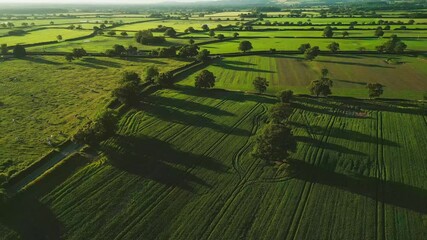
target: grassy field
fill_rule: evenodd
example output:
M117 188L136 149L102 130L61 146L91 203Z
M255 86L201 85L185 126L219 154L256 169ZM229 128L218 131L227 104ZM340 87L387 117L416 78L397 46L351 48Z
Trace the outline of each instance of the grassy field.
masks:
M312 239L312 235L322 239L351 239L399 238L423 239L426 233L426 191L422 176L426 174L425 152L427 141L419 132L427 131L426 119L417 105L408 103L329 99L297 98L292 102L295 109L290 121L298 141L298 151L292 155L293 174L278 168L268 166L250 156L254 133L264 124L266 110L276 100L266 97L221 91L200 92L187 87L181 87L174 90L162 90L147 98L140 108L131 110L121 118L119 134L101 145L106 156L84 168L48 191L43 184L35 185L26 200L16 201L6 208L1 218L0 233L7 239L13 239L15 235L61 237L73 239L134 239L140 237L147 239L169 238L188 239L259 239ZM18 224L19 216L24 217L26 225ZM356 111L364 112L364 117L355 117ZM36 214L28 214L28 207Z
M0 43L9 45L7 46L12 46L20 44L30 44L35 43L52 41L56 41L58 35L62 35L64 41L65 40L89 35L94 31L86 30L77 30L59 29L61 30L55 29L43 29L45 30L40 30L29 32L22 36L8 36L0 38Z
M330 78L334 81L333 94L344 96L348 96L366 98L367 94L366 84L372 82L378 82L385 85L385 90L384 97L399 98L421 99L424 93L427 92L427 84L425 80L427 77L427 72L425 68L426 60L422 58L402 56L395 58L403 64L394 65L386 63L387 56L340 55L336 56L321 56L312 62L303 60L301 56L254 56L232 57L217 61L207 68L217 76L215 87L237 90L253 91L252 81L258 76L265 77L271 83L267 92L274 93L283 89L291 89L297 93L308 93L307 86L311 81L319 78L321 68L327 68L330 72ZM199 73L194 73L183 80L181 83L185 85L193 86L195 76Z
M2 75L0 82L0 173L4 172L10 175L24 168L38 159L53 148L47 144L49 139L53 144L62 142L75 133L77 128L88 121L87 117L92 117L111 100L111 91L115 88L122 73L127 70L132 70L142 74L147 66L155 65L165 71L184 65L185 62L165 59L159 60L142 59L130 60L125 60L101 58L86 58L68 64L63 57L29 57L21 60L12 59L0 63L0 71Z
M127 47L131 45L136 47L140 50L149 50L172 46L180 46L189 44L189 39L181 38L167 38L165 43L157 45L143 45L136 42L132 34L128 34L131 36L126 38L120 37L98 36L89 39L67 42L63 42L41 46L34 47L28 48L28 51L41 52L41 51L52 52L71 52L74 48L78 48L83 47L86 51L94 53L104 53L107 49L111 49L115 44L119 44ZM204 39L198 39L195 41L199 42L210 41L211 39L206 38Z
M397 22L400 21L406 23L411 19L399 18L389 18L385 19L381 18L350 18L352 17L344 18L330 18L332 17L326 18L295 18L285 17L283 18L263 18L263 21L259 21L263 23L267 22L268 21L272 23L277 21L278 22L290 22L297 23L301 21L303 23L308 21L309 19L312 24L331 24L340 22L344 24L350 24L350 23L355 21L359 24L371 24L369 23L374 22L378 23L379 20L384 20ZM427 19L425 18L418 18L420 19L415 19L415 23L418 24L427 24Z
M232 25L236 25L237 21L217 21L201 20L197 19L195 20L162 20L143 23L130 24L128 25L118 27L115 29L124 30L131 30L135 31L151 29L156 28L160 25L174 28L178 32L184 32L186 28L192 27L197 30L202 30L201 26L205 24L212 28L216 28L218 24L225 26Z
M345 51L353 51L357 50L361 47L363 47L367 50L375 50L375 47L382 44L388 40L386 39L365 38L356 39L352 38L346 39L338 39L316 38L311 39L287 38L241 38L233 40L215 43L207 45L203 45L202 48L206 49L216 54L237 52L240 41L248 40L252 43L254 51L267 51L273 48L277 50L297 50L302 43L309 43L313 46L319 46L321 50L328 51L327 46L332 42L336 42L340 44L340 50ZM403 40L404 43L408 45L407 50L412 50L427 51L427 39L408 38Z

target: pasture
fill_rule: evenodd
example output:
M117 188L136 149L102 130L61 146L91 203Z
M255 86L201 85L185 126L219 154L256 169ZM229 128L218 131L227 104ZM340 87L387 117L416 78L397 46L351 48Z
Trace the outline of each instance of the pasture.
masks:
M255 133L264 124L266 110L277 100L267 97L218 90L199 91L184 86L172 90L161 90L146 98L140 107L129 111L121 118L118 135L102 143L103 157L78 171L66 180L58 181L58 187L43 185L43 181L30 187L27 200L14 202L2 215L0 229L3 236L12 239L15 233L24 236L61 236L67 238L146 238L225 239L250 238L287 239L311 239L312 235L324 239L367 239L411 236L412 239L421 239L427 234L424 219L427 212L425 205L426 191L422 178L427 168L425 160L426 139L417 133L426 131L427 125L419 105L396 102L376 102L360 100L321 99L298 97L293 102L294 112L289 121L298 141L298 149L292 156L292 172L285 168L268 166L250 156ZM9 220L24 215L27 225L19 227ZM24 206L33 206L37 214L26 214ZM34 223L43 223L41 228L32 228ZM364 117L356 117L355 111L364 113Z
M217 60L206 68L217 76L215 87L235 90L254 91L252 81L258 76L266 78L270 84L267 91L272 94L284 89L290 89L298 93L308 94L307 87L311 81L318 79L322 68L327 68L334 83L332 90L334 95L367 98L366 84L372 82L379 82L385 86L384 97L397 98L422 99L423 94L427 91L427 72L425 68L426 59L421 57L392 56L382 55L377 56L349 55L319 56L315 61L305 61L302 56L288 55L269 55L265 56L255 56L227 57L221 60ZM194 78L199 73L194 73L184 79L179 83L190 86L194 86ZM395 59L402 64L389 64L384 61L391 57Z
M24 35L20 36L10 36L0 37L0 44L6 44L9 46L14 46L20 44L20 45L27 44L32 44L42 42L57 41L57 35L61 35L64 41L65 40L89 35L94 31L84 30L79 30L59 29L61 30L55 29L44 29L28 32Z
M142 75L148 66L158 66L164 72L186 64L185 60L181 61L164 59L160 60L140 59L126 60L88 57L68 64L63 57L28 57L24 59L12 59L0 62L0 71L2 75L0 83L0 173L11 175L23 169L46 154L58 144L66 140L75 133L77 129L95 115L112 99L111 92L116 87L123 71L135 71Z

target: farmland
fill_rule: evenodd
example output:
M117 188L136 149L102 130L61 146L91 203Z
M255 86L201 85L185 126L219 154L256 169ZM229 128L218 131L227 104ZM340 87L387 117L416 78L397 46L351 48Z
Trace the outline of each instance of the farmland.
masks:
M426 210L422 203L427 197L417 189L423 188L422 176L426 168L424 158L427 141L415 133L426 131L425 119L416 105L406 106L391 102L371 103L362 101L320 100L302 97L294 100L295 109L289 123L295 126L295 134L299 144L298 151L291 156L298 161L301 173L291 176L278 169L267 167L250 156L253 134L263 124L266 110L275 100L270 98L223 91L196 92L187 87L157 92L145 100L140 109L131 110L121 118L119 134L102 144L106 156L85 167L46 195L40 196L42 185L32 187L30 193L40 197L40 201L64 226L63 236L67 238L134 238L142 235L151 238L222 238L233 239L244 236L262 236L268 238L308 239L311 234L323 238L370 239L385 233L386 237L411 235L415 239L421 239L426 234L422 219ZM355 118L342 108L348 105L359 106L369 115L365 118ZM310 224L314 217L317 223L315 228ZM28 235L31 227L21 230ZM409 166L405 160L409 156L412 160ZM330 226L335 226L332 231L326 231ZM126 222L126 229L119 223ZM403 218L404 222L396 221Z
M72 64L66 63L64 59L59 57L30 57L20 60L8 60L0 63L0 69L2 76L0 83L1 92L0 97L0 136L0 161L1 171L11 175L23 169L54 148L47 143L59 144L74 134L77 128L86 122L91 118L111 100L111 91L115 88L122 73L127 70L137 71L142 74L147 66L161 66L165 71L171 68L185 64L185 62L170 60L135 60L131 61L100 58L87 58ZM81 71L86 73L80 76Z
M376 2L332 3L251 4L241 1L224 4L220 1L212 3L165 3L149 5L48 5L29 4L27 8L0 8L0 240L31 239L354 239L400 239L423 240L427 234L427 54L427 3Z
M396 59L402 64L389 64L385 62L390 56L377 56L349 55L325 56L319 57L317 61L311 62L307 62L300 56L273 55L275 56L249 56L224 58L223 60L218 60L206 68L214 73L217 77L216 82L216 87L230 89L249 91L253 91L252 80L259 76L267 78L270 83L268 90L271 93L277 93L279 90L290 89L297 93L307 93L307 86L313 80L319 77L321 68L328 68L334 82L333 93L339 95L345 96L360 97L362 98L367 96L367 91L365 86L367 82L377 81L386 86L385 97L396 98L405 98L420 99L427 86L425 80L427 77L427 73L424 67L426 63L424 58L402 56ZM195 76L199 73L194 73L183 80L181 83L189 86L193 86Z

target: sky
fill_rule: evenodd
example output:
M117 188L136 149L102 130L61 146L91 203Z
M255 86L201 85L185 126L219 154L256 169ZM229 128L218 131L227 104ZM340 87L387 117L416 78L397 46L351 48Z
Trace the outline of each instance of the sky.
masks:
M56 3L77 4L100 4L98 3L105 4L109 4L113 3L118 4L139 4L137 3L144 4L150 4L162 2L197 2L210 1L208 0L0 0L0 3L29 3L33 4L38 3Z

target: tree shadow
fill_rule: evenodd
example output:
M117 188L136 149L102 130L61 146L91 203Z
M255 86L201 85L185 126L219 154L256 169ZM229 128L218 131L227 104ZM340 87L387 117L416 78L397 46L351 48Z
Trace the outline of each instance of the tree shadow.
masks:
M109 61L98 59L100 58L85 58L81 60L83 61L82 62L95 65L104 67L119 68L121 67L121 64Z
M263 73L276 73L273 71L260 69L256 69L251 67L241 67L244 66L248 66L248 65L252 66L254 64L244 64L234 65L233 62L235 61L222 61L217 63L211 64L214 66L220 67L224 69L236 71L245 71Z
M365 86L369 83L365 82L359 82L347 80L333 79L333 81L341 82L346 83L358 85Z
M377 178L355 175L347 175L323 169L323 168L298 160L292 159L294 160L289 160L290 167L289 168L294 177L294 178L310 182L329 186L360 195L388 204L413 211L423 214L427 214L427 190L396 182L388 181L384 181Z
M120 135L115 137L112 141L107 144L102 145L102 150L108 157L112 165L126 172L170 186L177 187L189 191L194 192L195 185L211 188L211 186L200 177L187 170L194 168L201 168L216 172L226 172L227 168L221 163L209 157L196 155L190 153L179 151L167 143L159 140L147 137L123 136Z
M251 63L242 61L228 60L222 60L221 62L229 65L233 65L246 66L255 66L256 64Z
M73 64L78 65L82 67L97 69L107 69L107 67L97 65L90 63L80 62L76 62Z
M315 60L318 62L326 63L330 63L346 65L353 65L367 67L387 68L393 68L395 67L384 66L377 64L371 64L355 62L346 62L340 61L322 60Z
M162 65L169 64L166 62L162 61L151 58L146 58L130 57L125 57L120 59L128 61L130 62L145 63L150 63Z
M346 154L349 154L361 156L367 156L365 153L355 150L350 149L340 145L327 142L323 142L319 140L310 137L302 136L295 136L295 140L298 142L302 142L313 146L320 147L333 151Z
M337 128L333 127L329 129L317 126L310 126L303 124L295 122L290 122L289 124L293 126L298 127L309 129L309 131L313 133L313 134L322 135L327 131L329 131L328 136L331 137L340 139L351 140L351 141L369 143L376 144L378 143L378 139L376 137L372 136L359 132L354 131L352 130ZM385 139L381 139L381 143L384 145L399 147L400 146L398 143ZM323 144L325 143L321 143L319 144Z
M183 99L173 98L164 97L159 95L152 95L154 96L149 96L147 100L152 104L156 105L157 106L174 107L185 110L185 111L202 112L220 116L234 116L236 115L232 113L213 106L201 104L201 103L191 101Z
M1 224L13 230L23 239L33 240L34 239L60 239L63 232L63 226L50 209L31 195L26 193L20 193L16 195L9 201L0 206L1 213L0 216L0 220Z
M277 103L277 99L270 96L257 94L245 93L246 92L231 91L224 89L198 89L194 87L182 85L175 85L174 90L186 95L206 98L221 99L226 99L231 101L240 102L244 102L249 101L265 104L272 104Z
M58 65L62 65L62 63L56 62L49 60L46 59L41 57L30 57L28 56L24 58L26 60L32 62L41 64Z
M196 127L212 129L218 132L235 135L242 136L250 136L251 133L247 130L239 128L233 128L232 126L222 125L214 122L211 118L204 116L204 114L209 114L209 112L204 112L202 108L191 110L195 112L177 109L174 105L164 105L160 103L153 103L148 101L146 102L142 102L140 106L140 110L145 112L150 115L167 122L171 122L183 125L187 125ZM218 110L217 113L224 115L222 111ZM169 102L172 103L173 101Z

